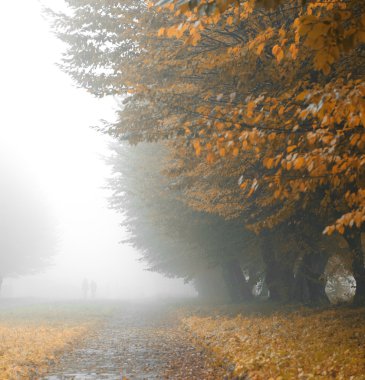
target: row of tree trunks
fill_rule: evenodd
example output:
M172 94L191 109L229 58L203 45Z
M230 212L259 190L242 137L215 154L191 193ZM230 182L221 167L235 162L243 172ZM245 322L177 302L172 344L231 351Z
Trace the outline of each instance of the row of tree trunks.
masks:
M304 255L297 266L296 270L294 275L294 268L284 265L276 259L269 233L264 233L262 237L261 250L262 248L262 256L266 269L265 281L270 293L270 299L275 302L284 303L292 302L310 305L321 305L328 304L329 300L325 291L326 282L324 276L325 268L330 254L323 252L310 252ZM244 302L252 299L252 290L243 273L239 261L233 258L222 264L222 274L231 302ZM346 232L344 236L353 255L352 271L356 282L356 290L354 300L355 305L365 305L365 277L364 256L361 241L361 231L353 229Z
M330 254L319 252L311 252L304 255L294 275L294 268L285 267L282 263L277 261L270 240L270 235L267 233L263 234L262 245L262 257L266 267L266 283L270 292L270 299L276 302L293 302L314 305L330 303L325 292L326 282L324 276L325 268ZM356 305L365 305L365 278L364 255L361 240L361 230L352 229L346 232L344 236L353 255L352 270L356 283L356 290L353 302Z
M276 258L271 235L269 231L262 232L261 248L262 256L266 271L265 280L270 293L270 299L275 302L284 303L296 303L311 304L311 305L328 303L329 301L325 292L325 280L323 276L326 264L328 260L328 255L323 253L311 252L304 255L297 266L296 270L294 270L295 262L288 266L288 259L284 262L280 261Z

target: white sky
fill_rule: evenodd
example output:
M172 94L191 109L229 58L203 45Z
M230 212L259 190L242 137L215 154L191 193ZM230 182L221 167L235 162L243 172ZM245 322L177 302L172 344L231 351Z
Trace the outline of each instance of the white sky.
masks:
M50 32L47 24L40 15L40 5L37 0L4 1L1 6L0 20L1 52L0 68L1 78L1 101L0 148L1 156L7 160L10 170L17 170L26 177L28 186L36 188L45 199L58 224L57 232L59 237L58 250L53 266L40 274L5 280L2 294L10 296L28 296L81 297L81 281L85 277L97 280L99 296L112 297L134 297L188 293L193 294L192 289L183 285L182 281L166 279L159 275L145 271L143 265L137 262L138 254L129 247L118 244L126 235L120 226L121 216L108 209L106 198L108 192L102 189L109 174L109 169L100 157L108 154L107 138L90 129L89 125L96 125L99 119L113 119L113 100L100 100L73 86L70 79L53 64L59 60L62 45ZM45 5L55 7L61 5L61 0L42 0Z

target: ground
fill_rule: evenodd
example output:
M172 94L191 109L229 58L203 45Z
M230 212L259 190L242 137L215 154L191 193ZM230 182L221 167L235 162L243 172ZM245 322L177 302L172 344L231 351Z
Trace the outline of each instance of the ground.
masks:
M71 302L45 303L24 300L12 301L0 300L0 379L87 380L101 379L116 380L169 379L194 380L235 379L256 380L323 379L365 380L365 309L337 308L318 309L292 308L274 308L263 305L255 306L202 306L198 304L175 302Z
M216 366L214 358L200 346L193 344L191 339L181 327L176 304L161 302L130 303L126 302L59 302L55 303L37 302L27 300L9 301L0 300L0 379L88 380L95 379L185 379L222 379L226 377L227 369L221 366Z
M241 305L234 307L217 308L213 314L211 308L183 319L182 323L188 335L194 336L196 344L205 347L216 358L216 362L223 361L230 363L233 367L232 376L247 380L283 380L290 379L315 380L319 379L324 380L336 379L341 380L365 380L365 308L338 307L314 308L273 306L267 303L263 304Z
M172 306L162 302L156 303L123 303L115 306L112 312L97 329L93 329L74 350L68 352L61 359L49 372L44 379L51 380L71 379L84 380L98 379L119 380L123 378L130 379L187 379L191 380L214 379L223 379L227 373L224 368L215 366L214 361L201 347L194 346L189 338L180 327L180 322L172 311Z

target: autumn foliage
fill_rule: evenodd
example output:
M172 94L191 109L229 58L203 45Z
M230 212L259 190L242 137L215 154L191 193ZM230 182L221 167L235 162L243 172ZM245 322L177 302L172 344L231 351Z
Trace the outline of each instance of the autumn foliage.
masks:
M187 207L195 211L217 215L225 220L237 220L245 230L257 234L250 245L246 245L236 257L243 264L252 246L256 246L259 265L272 297L275 293L279 299L296 287L299 301L317 299L318 291L324 294L326 262L331 254L338 253L340 244L347 244L348 266L356 281L355 302L362 303L365 299L365 274L361 235L365 219L364 156L365 92L364 69L365 15L363 1L300 1L256 0L235 2L228 0L202 1L196 0L177 2L166 0L148 4L131 0L103 2L94 1L84 2L69 0L72 16L53 14L58 36L69 45L62 66L79 84L98 96L117 95L123 100L117 123L104 125L101 130L132 143L162 141L171 152L170 158L163 161L160 168L170 180L170 186Z

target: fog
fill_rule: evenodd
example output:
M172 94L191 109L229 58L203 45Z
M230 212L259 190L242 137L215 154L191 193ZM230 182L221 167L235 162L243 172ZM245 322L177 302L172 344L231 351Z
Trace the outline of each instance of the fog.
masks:
M16 226L11 232L2 229L2 237L7 237L8 243L1 240L1 265L0 274L4 276L2 297L31 297L82 298L82 283L85 278L97 282L97 298L141 298L145 297L195 295L193 288L178 280L167 279L158 274L146 271L143 263L138 261L138 252L128 245L118 243L127 237L127 233L120 225L123 217L108 208L107 198L111 194L105 188L110 169L102 158L109 155L108 144L110 140L89 127L103 119L112 120L114 112L114 99L96 99L81 89L75 88L69 78L53 64L59 60L63 46L50 32L47 24L41 15L41 4L35 0L28 0L23 2L6 2L2 4L1 21L2 50L7 56L0 61L2 77L2 120L0 130L1 187L0 198L2 206L1 222L9 227ZM34 232L38 225L44 234L54 241L54 247L36 248L40 252L44 250L55 250L48 266L44 262L36 268L44 268L39 272L15 276L15 271L2 273L3 269L14 254L9 247L9 237L15 243L30 247L25 237L37 244L37 238ZM46 6L62 7L62 2L54 0L43 1Z

